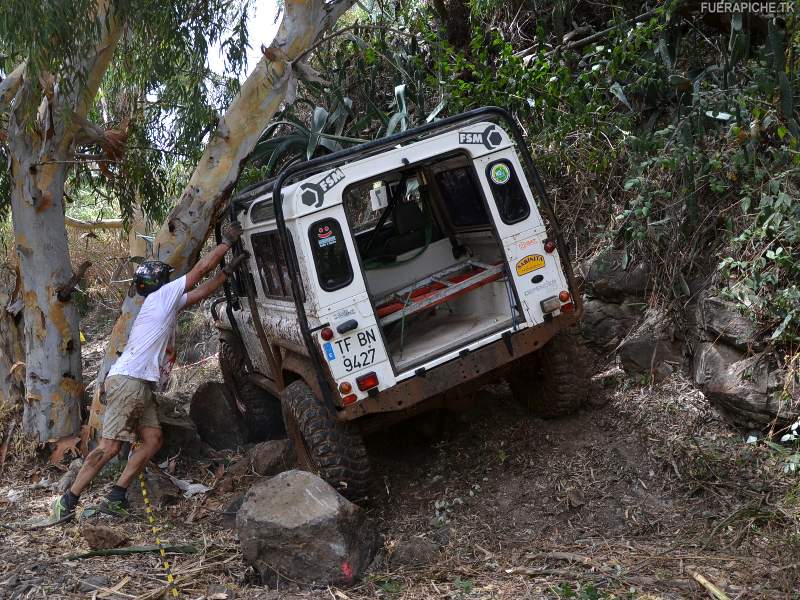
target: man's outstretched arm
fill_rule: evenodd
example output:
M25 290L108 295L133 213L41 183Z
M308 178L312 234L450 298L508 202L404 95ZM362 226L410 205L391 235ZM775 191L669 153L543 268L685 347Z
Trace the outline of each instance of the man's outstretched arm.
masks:
M250 255L246 252L242 252L236 256L218 273L213 277L196 288L187 293L187 301L183 308L187 308L203 300L215 292L225 281Z
M242 229L240 225L234 222L225 227L223 233L223 241L212 250L205 256L186 274L186 278L184 291L188 292L203 279L205 275L219 265L226 252L234 245L241 235ZM209 294L219 287L224 279L217 284L217 286L209 292Z

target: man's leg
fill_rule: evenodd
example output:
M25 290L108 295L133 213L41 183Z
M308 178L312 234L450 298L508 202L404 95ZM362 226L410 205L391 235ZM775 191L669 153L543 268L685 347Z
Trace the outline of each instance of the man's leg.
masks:
M81 492L85 489L100 470L119 452L122 441L102 437L96 449L89 453L76 477L75 481L68 491L54 502L51 517L56 521L72 518L78 503Z
M74 482L69 491L76 496L79 496L101 469L119 452L122 442L118 440L102 438L97 447L87 455L83 465L78 473Z
M119 487L127 489L135 477L144 467L147 463L158 451L161 447L163 439L162 432L159 427L141 426L137 432L140 443L134 452L129 458L126 466L116 484Z

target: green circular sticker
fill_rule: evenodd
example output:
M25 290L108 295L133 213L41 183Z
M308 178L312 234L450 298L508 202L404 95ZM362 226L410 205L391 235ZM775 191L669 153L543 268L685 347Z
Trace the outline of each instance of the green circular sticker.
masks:
M505 163L499 163L492 166L490 172L490 176L493 182L500 185L505 184L509 181L511 177L511 173L510 169Z

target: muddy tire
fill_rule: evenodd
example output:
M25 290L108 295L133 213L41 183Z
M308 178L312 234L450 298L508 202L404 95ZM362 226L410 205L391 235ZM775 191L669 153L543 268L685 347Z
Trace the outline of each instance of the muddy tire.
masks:
M369 496L370 470L366 449L360 432L354 424L338 421L330 408L319 399L304 381L294 381L285 388L280 396L288 436L294 447L299 468L316 473L345 497L355 502Z
M285 438L286 434L279 399L253 383L248 378L248 369L244 354L245 350L240 343L220 337L219 344L219 362L225 384L230 393L244 409L244 413L237 404L237 408L247 422L250 441L260 441Z
M587 401L590 391L590 383L588 361L578 335L572 331L562 331L548 342L545 346L518 365L514 371L525 372L525 376L513 375L508 379L514 398L523 402L538 416L545 418L558 418L575 412Z

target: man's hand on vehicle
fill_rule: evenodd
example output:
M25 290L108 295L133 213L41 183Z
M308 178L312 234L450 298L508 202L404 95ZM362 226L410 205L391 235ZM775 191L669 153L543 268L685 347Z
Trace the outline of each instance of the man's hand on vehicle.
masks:
M235 256L224 266L222 270L226 275L230 277L242 264L250 255L247 251L243 251Z
M221 234L222 234L222 242L228 245L229 247L233 247L239 239L243 231L242 227L237 221L232 221L223 226Z

